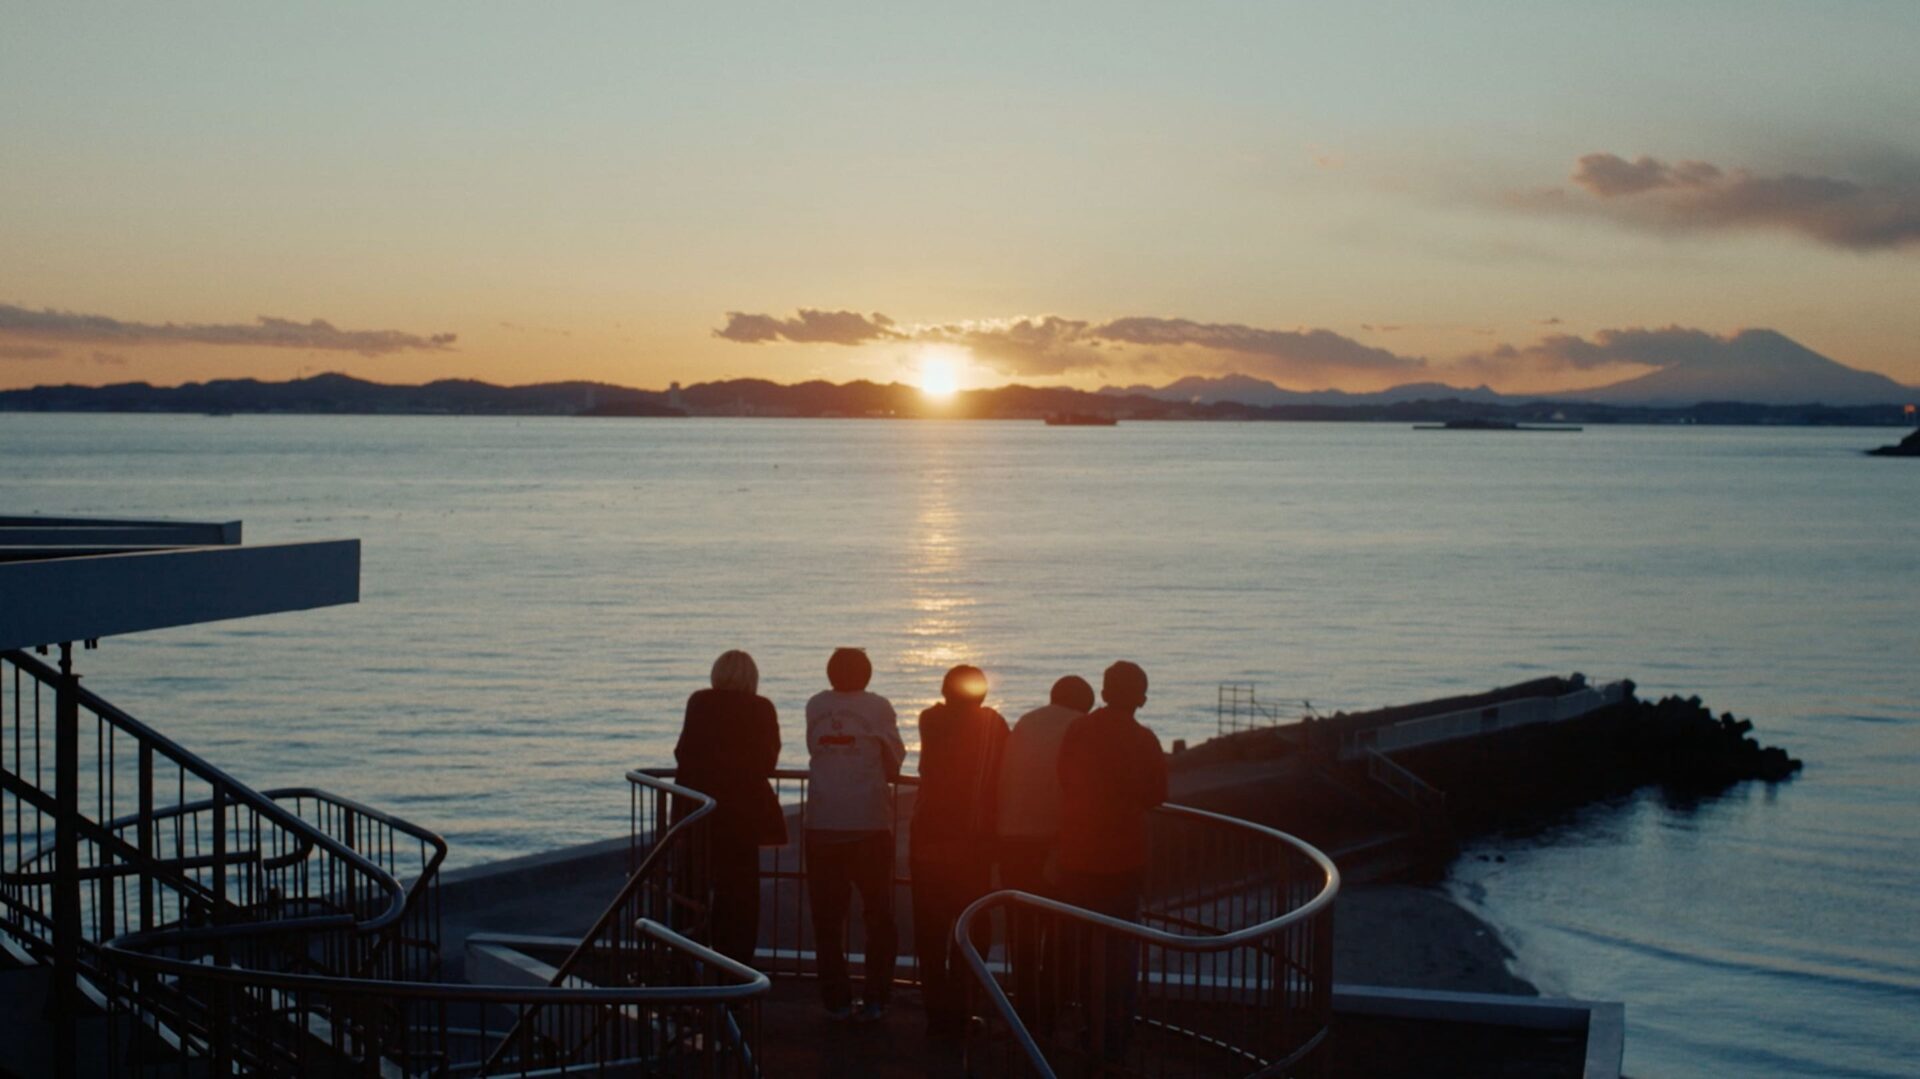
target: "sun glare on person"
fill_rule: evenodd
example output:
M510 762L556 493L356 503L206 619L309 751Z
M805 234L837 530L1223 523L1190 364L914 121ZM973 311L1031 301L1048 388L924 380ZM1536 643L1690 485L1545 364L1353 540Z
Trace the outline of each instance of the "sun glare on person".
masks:
M919 360L918 387L925 396L936 401L948 401L959 391L964 359L955 350L946 348L930 348L922 352Z

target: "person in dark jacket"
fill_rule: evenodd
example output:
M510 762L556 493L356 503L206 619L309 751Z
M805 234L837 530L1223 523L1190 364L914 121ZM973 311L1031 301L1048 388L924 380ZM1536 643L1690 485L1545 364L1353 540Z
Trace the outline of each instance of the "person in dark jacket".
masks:
M713 797L718 804L709 819L713 883L712 942L716 951L753 966L758 933L761 892L759 880L759 846L786 843L785 819L770 780L779 760L780 742L776 710L769 700L757 694L758 670L750 654L737 650L724 653L713 664L710 687L690 696L675 753L678 770L676 782Z
M1138 665L1120 660L1105 670L1102 691L1103 707L1073 721L1062 743L1057 767L1061 788L1060 836L1057 854L1062 898L1074 905L1125 921L1139 920L1148 854L1148 813L1167 798L1168 780L1166 760L1157 736L1135 718L1147 699L1148 677ZM1101 1027L1093 1032L1103 1055L1112 1061L1124 1054L1133 1012L1139 945L1135 939L1102 930L1106 966L1105 985L1086 984L1086 991L1104 997L1104 1006L1091 1009Z
M920 783L913 812L910 845L914 937L931 1037L959 1037L964 1023L966 965L955 940L955 923L966 906L989 891L994 854L1000 765L1009 727L999 713L983 704L987 691L986 677L978 668L962 665L949 670L942 684L943 701L920 714ZM990 940L990 927L983 921L975 925L974 944L984 952Z

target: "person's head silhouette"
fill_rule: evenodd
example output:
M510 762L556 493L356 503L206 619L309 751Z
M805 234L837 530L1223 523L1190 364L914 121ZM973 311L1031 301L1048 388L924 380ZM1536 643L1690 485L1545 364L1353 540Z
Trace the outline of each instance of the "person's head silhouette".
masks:
M987 678L979 668L968 665L959 665L949 670L943 679L942 694L947 704L963 707L978 707L984 700L988 691Z
M856 648L838 648L832 654L827 665L827 673L830 685L834 690L842 692L858 692L866 689L872 677L872 665L864 651Z
M1050 704L1066 707L1082 713L1091 712L1095 703L1094 690L1086 680L1076 675L1069 675L1058 679L1053 685L1050 696Z
M744 651L730 650L718 657L711 668L710 683L715 690L740 692L750 694L757 694L758 674L757 667L751 656Z
M1147 699L1148 678L1141 666L1128 661L1119 661L1105 669L1101 697L1108 705L1125 710L1134 710L1144 705Z

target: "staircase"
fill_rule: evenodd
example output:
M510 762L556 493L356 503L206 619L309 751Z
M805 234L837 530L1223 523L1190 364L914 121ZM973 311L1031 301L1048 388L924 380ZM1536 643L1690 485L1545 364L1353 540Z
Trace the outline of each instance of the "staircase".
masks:
M59 670L21 651L0 652L0 1015L6 1019L6 1069L54 1075L336 1075L429 1076L528 1074L560 1067L629 1074L753 1075L759 998L768 988L765 975L718 957L672 926L700 932L705 866L699 830L711 801L670 783L654 781L634 815L658 821L635 843L634 874L551 986L442 984L438 881L447 845L434 833L340 796L304 787L256 791L77 684L63 654Z

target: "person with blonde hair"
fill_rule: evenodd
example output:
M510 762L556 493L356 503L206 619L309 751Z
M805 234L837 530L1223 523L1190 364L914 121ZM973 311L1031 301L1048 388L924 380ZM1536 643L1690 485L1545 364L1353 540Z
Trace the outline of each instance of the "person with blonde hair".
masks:
M770 781L777 764L781 745L776 710L770 701L758 694L758 668L749 653L731 649L715 659L710 676L711 688L696 691L689 699L674 756L679 767L676 782L713 797L717 803L709 827L713 886L712 941L716 951L753 966L758 935L760 906L759 847L783 845L787 838L784 815Z

